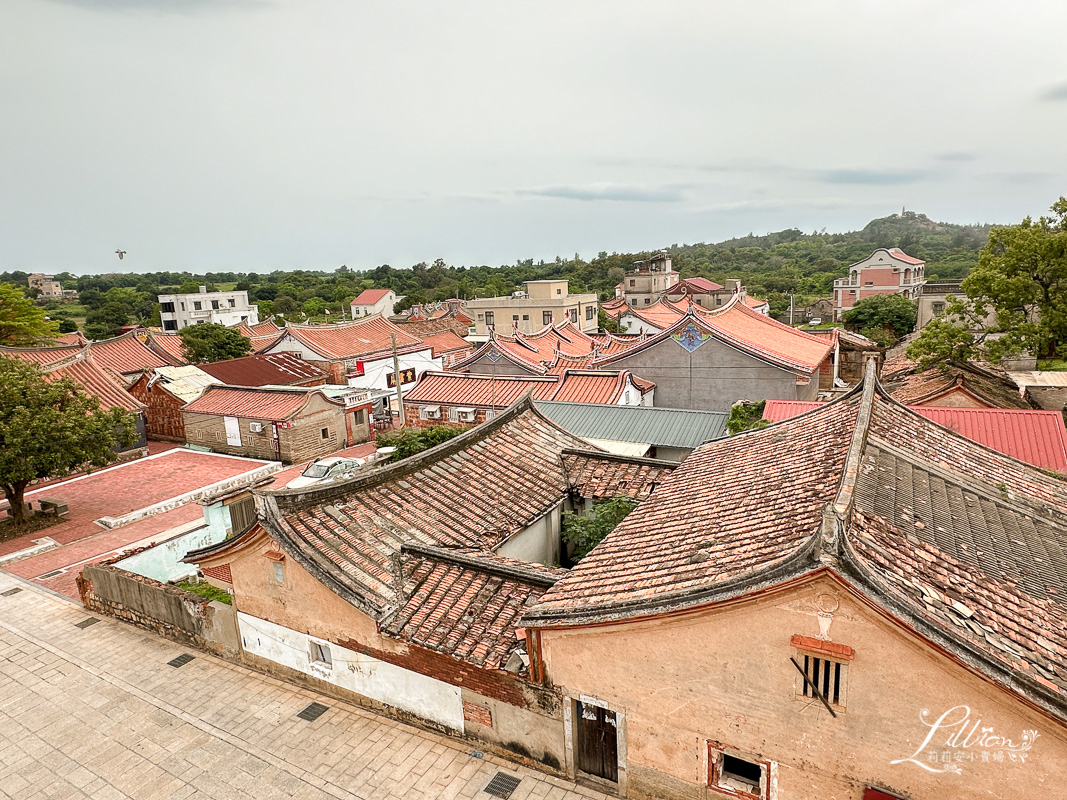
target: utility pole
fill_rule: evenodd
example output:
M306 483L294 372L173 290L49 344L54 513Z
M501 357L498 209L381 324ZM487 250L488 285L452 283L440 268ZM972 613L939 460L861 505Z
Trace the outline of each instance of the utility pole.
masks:
M790 317L789 322L790 326L793 326L794 318L794 295L790 294Z
M391 333L390 336L393 355L394 369L399 412L400 427L404 427L406 424L405 412L403 400L401 375L399 365L396 337L395 333Z

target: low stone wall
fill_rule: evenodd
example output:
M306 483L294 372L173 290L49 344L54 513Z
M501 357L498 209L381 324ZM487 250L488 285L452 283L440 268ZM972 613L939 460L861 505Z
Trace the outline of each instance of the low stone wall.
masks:
M216 601L212 601L181 589L107 564L92 564L85 567L76 580L85 609L124 621L176 642L208 651L225 658L239 661L240 649L235 612L232 606Z

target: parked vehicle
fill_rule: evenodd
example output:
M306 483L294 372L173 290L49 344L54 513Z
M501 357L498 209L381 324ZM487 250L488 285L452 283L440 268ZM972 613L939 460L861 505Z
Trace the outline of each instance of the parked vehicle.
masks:
M286 484L286 488L295 489L304 487L336 478L342 474L354 472L367 463L365 459L358 458L332 457L318 458L307 465L301 475Z

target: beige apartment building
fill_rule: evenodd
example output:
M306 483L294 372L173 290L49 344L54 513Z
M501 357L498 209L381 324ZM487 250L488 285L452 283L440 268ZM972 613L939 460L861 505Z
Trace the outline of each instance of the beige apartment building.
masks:
M466 313L473 318L474 334L483 336L487 335L491 327L504 334L516 329L523 333L534 333L548 325L569 320L587 332L596 332L598 325L597 313L598 299L596 293L570 294L568 280L540 280L524 282L525 291L517 292L510 296L474 299L466 301Z

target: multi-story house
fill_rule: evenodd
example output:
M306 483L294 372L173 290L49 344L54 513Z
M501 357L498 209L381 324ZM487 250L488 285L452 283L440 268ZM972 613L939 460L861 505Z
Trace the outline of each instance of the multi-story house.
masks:
M616 286L616 298L624 298L629 305L646 306L654 303L679 282L680 274L672 269L670 256L665 251L661 251L646 261L635 262L633 269L627 273L622 282Z
M908 255L898 248L880 248L872 253L868 258L850 265L848 277L834 280L834 318L839 321L843 313L849 310L862 299L881 294L903 294L914 301L918 299L925 280L925 261Z
M517 330L523 333L533 333L547 326L569 320L586 332L596 332L598 325L597 305L598 299L595 293L570 294L568 280L539 280L524 282L525 290L506 297L481 298L466 301L466 313L474 319L473 327L475 335L486 336L491 328L507 333Z
M404 298L396 295L392 289L366 289L351 302L351 314L353 319L379 314L387 318L393 316L395 304Z
M163 329L167 331L177 331L190 325L205 323L213 323L227 325L237 325L244 322L254 326L259 322L257 306L249 303L247 291L208 292L206 286L200 286L197 294L181 294L159 295L158 300L161 306L161 317Z

